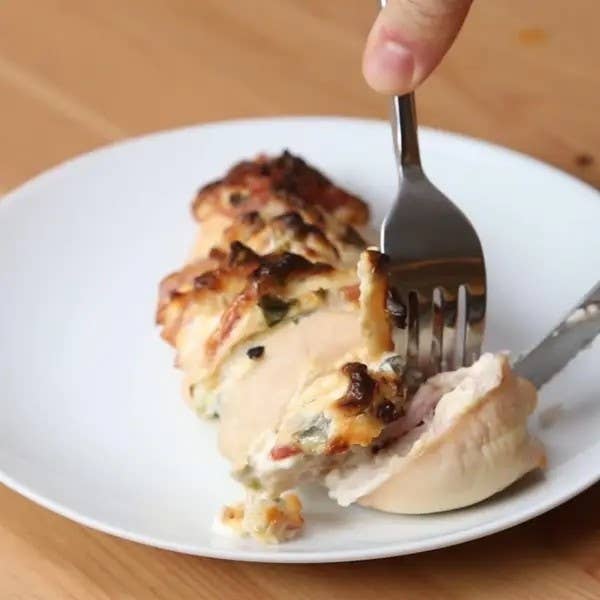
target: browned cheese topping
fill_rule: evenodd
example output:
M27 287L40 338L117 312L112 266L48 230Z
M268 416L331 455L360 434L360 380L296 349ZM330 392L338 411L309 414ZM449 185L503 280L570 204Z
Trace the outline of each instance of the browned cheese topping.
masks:
M342 368L342 372L349 377L350 381L345 395L338 401L339 406L352 412L361 412L368 408L373 400L376 384L375 380L369 376L367 365L358 362L346 363Z
M196 248L189 263L179 271L168 276L161 283L156 321L163 326L162 337L179 349L179 332L202 315L221 314L220 324L206 340L204 360L210 362L228 335L232 344L242 332L241 318L257 304L264 313L266 327L279 323L289 311L295 300L288 292L288 285L305 278L326 276L333 280L354 265L365 243L352 225L363 225L368 217L368 208L361 200L338 187L318 171L287 151L280 156L271 158L262 155L252 161L244 161L231 168L223 178L202 188L193 203L193 213L208 232L201 230L199 240L208 239ZM356 299L345 296L340 283L340 297L350 302ZM324 302L329 287L326 283L321 297ZM297 311L310 310L297 305Z
M232 188L233 194L229 196L227 206L223 204L219 209L230 215L242 211L255 210L273 193L292 198L297 207L315 206L349 224L358 225L364 224L368 218L368 208L360 199L336 186L319 171L309 166L304 160L285 151L280 157L270 158L263 155L252 161L243 161L231 168L223 178L207 185L200 190L193 204L193 211L197 218L202 219L206 209L206 203L214 203L214 192L225 186Z
M338 400L337 405L348 416L363 413L369 413L385 424L389 423L399 418L402 414L402 406L406 399L406 391L401 375L385 375L380 372L376 374L370 374L366 364L355 362L343 364L342 371L349 379L348 387L344 395Z

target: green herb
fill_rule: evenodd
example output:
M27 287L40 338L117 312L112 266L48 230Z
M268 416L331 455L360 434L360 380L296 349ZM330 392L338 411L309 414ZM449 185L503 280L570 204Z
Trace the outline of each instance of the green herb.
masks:
M292 302L287 302L275 296L269 295L264 295L259 299L258 304L262 311L266 322L269 327L272 327L284 319L288 312Z
M255 491L259 491L263 488L259 480L255 478L256 479L252 479L246 483L246 486L250 489Z
M328 435L330 424L330 420L321 413L320 413L309 422L306 427L295 434L294 437L300 444L304 452L318 452L326 443L328 439Z

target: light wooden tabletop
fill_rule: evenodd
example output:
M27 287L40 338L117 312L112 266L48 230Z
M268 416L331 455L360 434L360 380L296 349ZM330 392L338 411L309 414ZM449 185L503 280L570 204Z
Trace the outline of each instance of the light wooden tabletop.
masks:
M35 174L67 158L106 143L153 130L239 116L290 114L337 114L385 117L386 103L364 86L359 67L363 40L374 14L374 3L366 0L261 0L229 2L207 0L6 0L0 3L0 193L6 192ZM127 542L84 528L37 506L0 486L0 599L243 598L329 598L479 598L518 599L600 598L600 489L597 485L566 505L513 530L461 546L415 556L356 564L301 566L241 564L180 555ZM423 87L418 100L422 123L488 139L539 157L593 184L600 185L600 69L599 0L497 0L476 2L463 33L443 65Z

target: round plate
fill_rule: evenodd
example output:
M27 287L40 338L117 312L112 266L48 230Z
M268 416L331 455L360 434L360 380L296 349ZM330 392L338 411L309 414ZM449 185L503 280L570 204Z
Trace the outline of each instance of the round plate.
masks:
M255 561L302 562L357 560L416 552L451 545L502 530L548 510L594 483L600 477L600 348L598 344L580 356L541 393L540 407L530 423L548 447L549 465L544 474L532 475L490 500L467 509L431 516L394 516L360 508L340 509L315 490L305 494L307 528L299 539L276 547L214 535L211 522L223 502L239 499L240 491L229 479L227 465L216 452L215 424L199 421L181 400L172 349L162 342L153 323L157 284L162 276L181 265L195 231L188 206L198 186L221 175L232 163L261 151L273 153L288 147L370 202L375 221L381 218L396 191L393 156L387 123L336 118L282 118L210 124L144 137L96 151L52 169L3 198L0 208L0 481L37 502L83 524L146 544L206 556ZM486 343L488 349L521 351L536 343L595 282L600 273L600 197L592 188L546 165L516 153L481 142L438 131L423 130L422 149L425 166L433 181L467 213L482 238L489 274L489 315Z

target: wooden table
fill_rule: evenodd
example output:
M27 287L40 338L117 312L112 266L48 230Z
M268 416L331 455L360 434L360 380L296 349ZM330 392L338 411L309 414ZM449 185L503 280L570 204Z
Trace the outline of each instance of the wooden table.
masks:
M362 80L359 67L363 40L375 10L368 0L86 0L3 0L0 4L0 192L5 192L47 167L102 144L157 129L238 116L289 114L341 114L384 117L385 101L368 90ZM299 566L241 564L180 555L130 543L84 528L37 506L5 488L0 488L0 599L83 599L178 598L211 599L424 598L517 598L522 599L600 598L600 489L598 485L566 505L527 524L483 540L421 555L360 564ZM600 11L599 0L478 0L452 53L420 93L420 116L423 123L482 137L529 153L600 186L599 68L600 38L597 33Z

